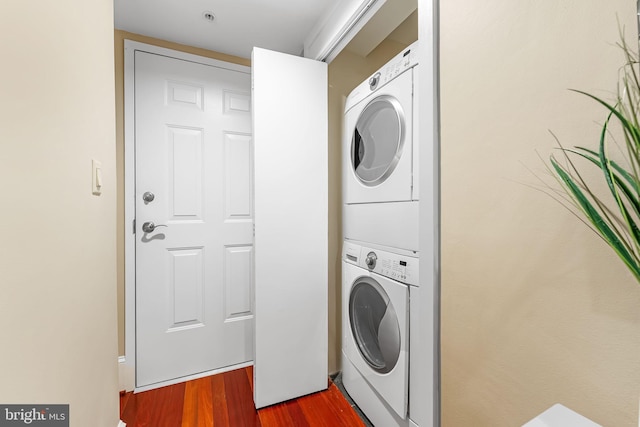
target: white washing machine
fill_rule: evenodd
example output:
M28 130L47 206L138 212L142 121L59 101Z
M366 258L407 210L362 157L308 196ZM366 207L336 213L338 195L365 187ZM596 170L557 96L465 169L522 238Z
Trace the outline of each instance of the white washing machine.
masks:
M408 426L413 425L408 416L409 390L409 358L410 286L418 284L418 258L409 251L397 251L393 249L359 242L344 241L343 253L342 313L343 317L342 352L343 384L352 399L375 426Z
M345 108L342 160L345 237L356 240L371 241L393 247L417 250L418 198L418 144L412 143L416 138L415 125L417 112L414 96L416 76L418 42L415 42L395 57L383 67L354 89L347 98ZM389 224L384 228L379 227L381 223Z

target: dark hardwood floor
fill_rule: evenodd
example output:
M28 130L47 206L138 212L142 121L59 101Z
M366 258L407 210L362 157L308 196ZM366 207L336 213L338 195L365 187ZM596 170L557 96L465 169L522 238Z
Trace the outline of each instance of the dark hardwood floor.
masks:
M332 427L344 426L364 427L363 423L336 386L330 382L328 390L275 405L256 411L253 402L252 385L253 373L250 367L136 394L130 392L121 394L120 401L121 419L130 427L308 427Z

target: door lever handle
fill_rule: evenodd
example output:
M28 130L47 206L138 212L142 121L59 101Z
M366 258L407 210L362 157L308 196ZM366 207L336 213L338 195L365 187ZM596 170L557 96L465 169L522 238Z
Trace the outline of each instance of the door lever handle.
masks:
M154 224L154 222L144 222L142 226L142 230L146 233L150 233L154 231L157 227L168 227L168 225L158 224Z

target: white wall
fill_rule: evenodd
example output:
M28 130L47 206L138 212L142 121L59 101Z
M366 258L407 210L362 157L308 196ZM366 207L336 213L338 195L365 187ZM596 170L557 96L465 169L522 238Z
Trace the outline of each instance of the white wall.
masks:
M0 7L0 50L2 57L0 72L0 259L0 343L0 403L69 403L71 412L71 425L116 427L118 418L115 252L115 188L113 8L112 0L68 0L32 3L16 0L5 0ZM101 160L104 174L104 193L99 197L91 195L91 159Z

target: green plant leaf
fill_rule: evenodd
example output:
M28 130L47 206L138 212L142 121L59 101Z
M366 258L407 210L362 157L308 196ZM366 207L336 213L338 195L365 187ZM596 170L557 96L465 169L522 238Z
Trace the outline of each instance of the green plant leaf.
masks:
M629 179L625 178L636 190L635 192L631 190L627 184L617 175L613 176L615 183L620 189L633 208L634 212L640 217L640 200L638 199L637 184L626 170L623 169L618 166L612 161L610 161L611 165L623 176L628 175ZM578 147L577 147L589 153L589 154L569 149L563 149L563 151L580 156L590 161L601 169L602 167L596 152Z
M636 146L640 145L640 130L635 126L616 108L600 98L586 92L572 89L572 91L582 94L591 98L607 108L620 122L624 130L629 133L633 142Z
M579 207L601 236L618 255L631 271L639 282L640 280L640 267L637 261L625 245L598 212L598 211L587 198L567 171L559 165L552 155L549 160L557 174L573 197Z
M630 172L623 168L614 161L610 160L611 165L633 188L636 194L640 193L640 186L638 182ZM600 167L600 162L587 156L580 152L568 149L565 150L581 156L590 160L595 163ZM575 149L584 151L585 152L591 154L597 158L599 155L596 151L590 150L586 148L577 146Z
M639 247L640 237L640 231L629 213L629 212L621 198L618 190L619 186L614 183L615 176L610 166L610 162L607 156L606 149L606 138L608 125L612 115L610 113L602 128L600 139L599 154L600 165L605 177L607 184L614 199L617 204L627 229L631 235L633 244L637 252Z

